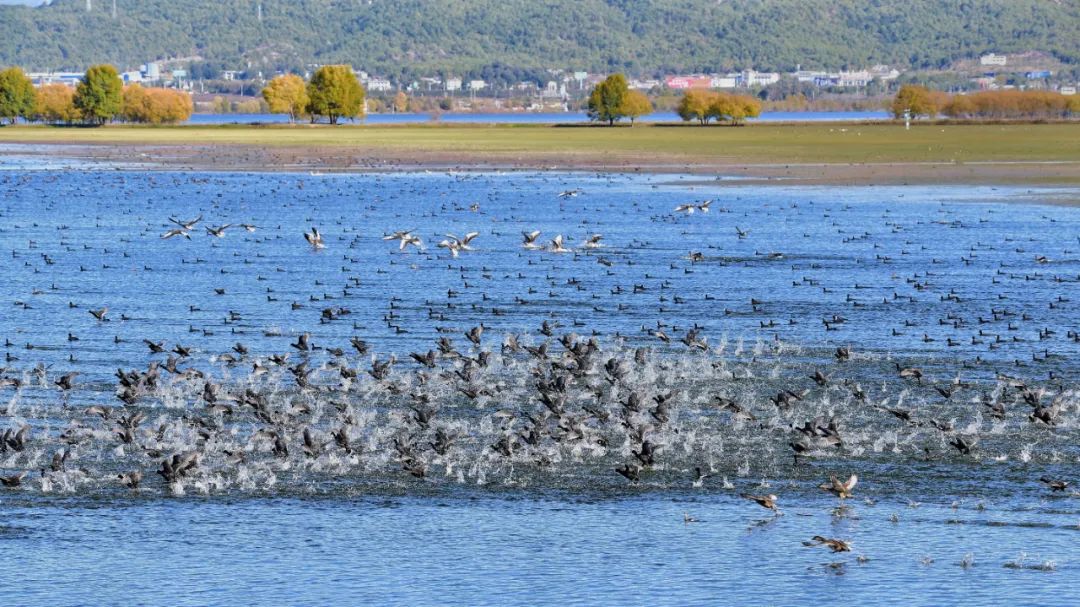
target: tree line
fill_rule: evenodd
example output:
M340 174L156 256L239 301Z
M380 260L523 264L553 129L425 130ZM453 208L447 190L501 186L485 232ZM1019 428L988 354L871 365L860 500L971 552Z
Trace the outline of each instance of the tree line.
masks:
M110 65L97 65L88 69L77 86L73 88L59 82L36 87L20 68L12 67L0 72L0 119L13 123L20 119L29 122L40 122L48 124L80 124L100 125L117 120L134 123L157 124L176 124L188 120L194 110L190 95L179 90L159 88L145 88L136 83L125 87L116 69Z
M289 74L274 77L263 90L262 94L272 113L288 114L291 123L302 117L310 118L313 123L324 117L334 126L343 118L353 119L364 114L365 90L356 77L352 67L347 65L328 65L318 68L307 84L299 75Z
M904 85L899 90L889 106L890 111L897 120L908 114L913 118L922 117L935 118L940 115L953 119L997 120L1002 119L1025 120L1058 119L1080 116L1080 96L1074 95L1067 96L1057 92L1041 90L998 90L952 95L917 85Z
M685 121L696 121L703 126L713 121L726 121L733 125L741 124L744 119L760 116L762 103L752 96L698 89L692 89L684 92L676 107L676 112ZM624 118L628 118L632 125L637 118L652 113L654 106L647 96L638 91L630 90L624 74L614 74L595 86L590 93L587 104L587 115L591 120L612 125Z

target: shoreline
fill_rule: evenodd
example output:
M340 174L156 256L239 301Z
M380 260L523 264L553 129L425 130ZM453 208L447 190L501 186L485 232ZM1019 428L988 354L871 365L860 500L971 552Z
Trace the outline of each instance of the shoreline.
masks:
M894 185L916 184L1080 186L1080 123L1042 124L924 124L906 130L902 124L839 123L779 125L754 124L743 127L645 126L614 128L561 127L549 124L484 125L472 124L349 126L109 126L97 128L0 127L0 155L35 155L134 166L147 170L346 172L438 170L469 171L591 171L693 175L716 178L711 184Z
M243 144L149 144L1 142L0 159L9 156L34 156L131 166L140 170L177 170L223 172L314 172L326 174L436 170L445 171L575 171L694 175L715 178L697 182L714 186L760 185L1005 185L1080 186L1080 161L1062 160L1027 161L1017 160L958 162L902 162L831 163L827 162L748 163L718 157L699 162L668 155L647 156L588 153L452 152L425 150L377 150L330 146L255 146Z

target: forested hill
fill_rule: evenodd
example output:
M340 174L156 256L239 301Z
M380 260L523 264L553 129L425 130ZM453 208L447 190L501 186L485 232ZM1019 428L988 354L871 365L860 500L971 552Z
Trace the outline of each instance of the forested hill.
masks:
M95 62L110 62L126 68L154 59L197 56L226 68L289 69L312 63L348 62L361 69L396 77L440 71L485 78L500 70L564 68L604 71L623 70L635 74L728 70L753 66L760 70L860 67L878 63L929 69L986 52L1046 51L1071 64L1080 61L1080 2L1073 0L565 0L118 0L115 19L112 0L93 0L90 13L85 0L56 0L42 7L0 6L0 64L17 64L30 69L82 69Z

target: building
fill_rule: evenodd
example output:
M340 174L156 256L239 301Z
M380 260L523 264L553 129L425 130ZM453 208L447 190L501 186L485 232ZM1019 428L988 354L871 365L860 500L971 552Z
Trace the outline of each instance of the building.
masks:
M698 88L712 88L712 77L708 76L696 75L698 76L672 76L665 79L665 83L668 88L678 90L682 90Z
M161 79L161 72L159 64L155 63L148 63L143 65L141 70L144 80L152 82L157 81Z
M462 80L459 78L448 78L445 83L445 90L449 92L461 90L462 86Z
M991 54L980 56L980 65L985 66L1005 66L1007 63L1007 57L1004 55Z
M393 85L389 80L381 78L368 78L366 85L367 91L389 91L393 90Z
M745 70L736 77L739 84L744 87L763 86L767 86L775 83L779 81L780 77L778 73L762 73L751 70Z
M120 74L122 81L127 84L139 83L143 81L143 77L141 71L128 71Z
M485 89L487 85L485 81L480 79L469 80L468 87L470 91L479 91Z
M1078 89L1074 86L1062 86L1059 90L1060 94L1068 96L1076 95Z
M41 73L29 73L27 76L35 86L58 83L73 87L82 81L84 74L73 72L43 72Z

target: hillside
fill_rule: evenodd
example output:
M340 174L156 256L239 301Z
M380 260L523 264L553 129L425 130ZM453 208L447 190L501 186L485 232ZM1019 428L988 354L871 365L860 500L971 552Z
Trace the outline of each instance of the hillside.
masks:
M94 62L110 62L125 68L159 58L199 57L222 68L289 69L312 63L348 62L361 69L394 77L442 71L492 79L511 79L522 70L565 68L595 71L625 70L635 74L692 71L721 71L752 66L758 69L835 68L885 63L902 67L936 68L986 52L1044 51L1067 63L1080 63L1080 2L1043 0L911 0L907 2L836 0L239 0L208 2L168 0L117 0L117 16L113 19L111 0L93 0L93 11L86 12L86 0L57 0L43 7L0 6L0 64L18 64L31 69L81 69Z

